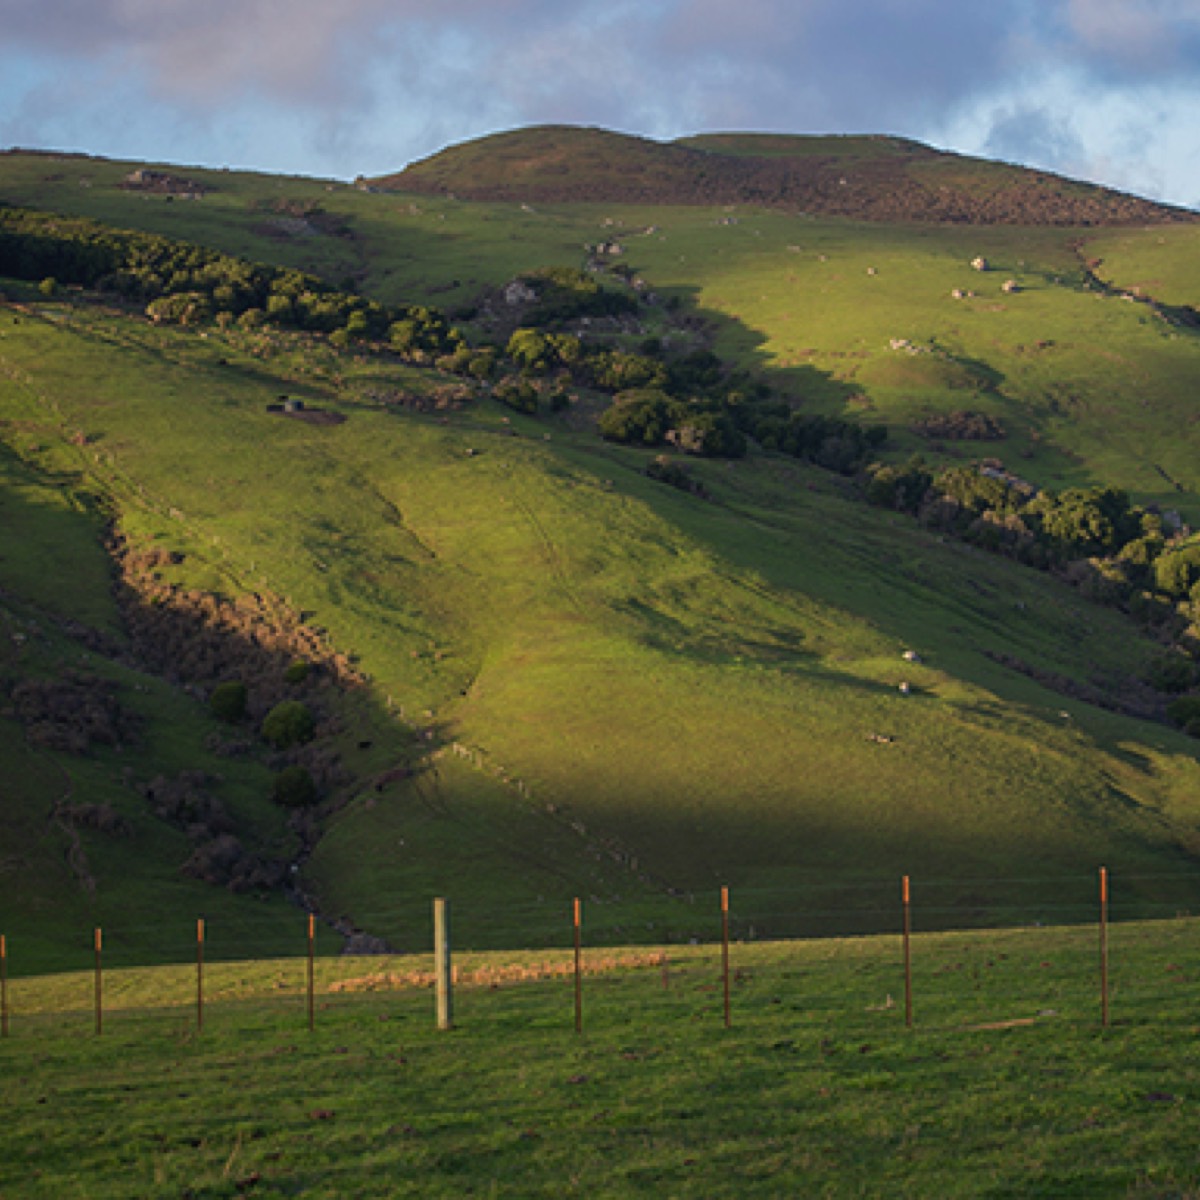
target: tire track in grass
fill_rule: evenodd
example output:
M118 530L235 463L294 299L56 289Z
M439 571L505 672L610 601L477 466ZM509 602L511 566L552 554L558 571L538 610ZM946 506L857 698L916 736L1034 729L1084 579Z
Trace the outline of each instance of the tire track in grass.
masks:
M557 588L575 611L582 615L586 612L587 606L575 588L558 547L531 505L514 490L512 498L515 507L528 523L541 547L541 555Z

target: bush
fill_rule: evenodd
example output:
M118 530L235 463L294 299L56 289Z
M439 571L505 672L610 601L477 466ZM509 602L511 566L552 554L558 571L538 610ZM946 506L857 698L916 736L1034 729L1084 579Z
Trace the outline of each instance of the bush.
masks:
M272 708L263 721L261 731L263 738L277 748L282 749L309 741L315 732L315 721L312 713L306 704L300 701L283 701Z
M1153 663L1148 672L1148 682L1159 691L1177 694L1185 692L1196 684L1196 667L1191 659L1182 654L1172 654Z
M219 684L214 688L210 696L210 708L214 716L227 723L234 724L241 720L245 714L247 705L247 689L241 681L227 681Z
M958 411L945 415L934 416L918 422L913 427L913 432L928 439L996 441L1005 439L1006 433L1000 421L991 415L970 411Z
M745 437L737 428L731 419L723 414L701 412L680 420L676 427L668 431L666 439L687 453L710 457L740 458L745 455L747 445Z
M868 502L874 505L915 514L920 507L933 481L932 476L920 458L913 458L903 467L893 465L875 464L868 468L866 494Z
M537 389L527 380L511 377L498 383L492 392L493 398L515 411L535 416L539 410L539 395Z
M311 672L311 664L305 659L295 659L287 668L284 674L285 683L295 685L304 683L308 678Z
M294 765L284 768L273 780L271 799L276 803L284 807L294 808L308 806L314 804L318 798L317 788L309 771L302 766Z
M617 396L613 405L600 416L598 426L604 439L630 444L660 445L668 430L685 411L679 403L657 389L645 389L623 393Z
M1173 701L1167 708L1167 714L1170 720L1192 736L1200 736L1200 696L1194 695L1187 695Z
M1188 595L1194 585L1200 578L1200 543L1195 541L1162 552L1155 560L1153 566L1153 576L1156 590L1176 598Z

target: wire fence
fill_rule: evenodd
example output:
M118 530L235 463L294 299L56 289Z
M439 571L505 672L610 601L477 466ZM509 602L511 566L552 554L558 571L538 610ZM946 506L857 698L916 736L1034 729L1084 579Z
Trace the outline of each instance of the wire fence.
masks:
M1000 920L964 929L963 881L924 884L908 878L860 891L847 905L844 890L803 888L806 920L819 918L839 930L863 920L890 933L773 941L766 935L790 913L755 906L756 895L729 889L674 898L669 917L651 907L573 898L507 914L528 921L528 937L510 950L472 950L458 923L474 930L469 905L460 910L444 899L374 917L405 929L425 948L401 954L349 955L335 953L339 940L311 914L295 912L294 936L283 936L276 918L256 930L253 919L231 924L198 917L192 925L95 926L68 971L43 976L21 971L21 941L0 933L0 1037L17 1036L46 1017L59 1018L56 1028L104 1034L113 1023L168 1013L202 1033L215 1013L268 1000L299 1027L312 1028L368 998L434 993L427 1018L441 1028L488 1019L493 992L558 995L563 1026L583 1033L590 1018L612 1019L648 1003L666 1016L728 1026L744 1019L863 1024L934 1028L1000 1028L1054 1019L1109 1025L1118 1020L1195 1021L1199 889L1194 875L1143 877L1158 886L1169 882L1158 912L1147 913L1144 898L1123 907L1105 869L1093 875L1047 879L971 881L969 899ZM1060 902L1018 903L1022 890L1049 884ZM153 928L155 971L144 970L147 931ZM670 939L653 936L660 926L672 930ZM678 922L681 908L695 920Z

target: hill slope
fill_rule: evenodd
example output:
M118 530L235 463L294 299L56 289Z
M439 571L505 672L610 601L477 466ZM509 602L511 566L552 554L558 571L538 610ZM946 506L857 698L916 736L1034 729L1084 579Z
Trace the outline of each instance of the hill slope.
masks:
M993 919L1008 910L1010 891L976 881L1026 879L1020 918L1053 920L1069 878L1085 897L1099 861L1130 878L1126 902L1152 912L1193 904L1197 826L1195 742L1168 727L1079 700L1080 693L1119 703L1162 652L1152 635L1047 575L959 544L901 514L866 506L843 477L779 453L686 463L703 496L647 477L655 452L600 441L593 421L607 398L584 389L562 414L523 415L427 364L270 326L150 324L138 309L7 283L0 329L0 429L14 458L5 497L40 488L73 532L34 537L12 523L3 602L14 635L36 606L55 617L55 642L37 662L9 663L9 684L94 654L130 703L153 687L140 746L90 746L82 757L47 748L18 823L47 831L46 860L65 861L73 843L49 818L65 766L81 801L109 804L133 826L146 895L180 921L205 902L200 882L171 889L192 849L185 829L164 827L137 788L158 772L204 769L254 852L297 864L300 890L321 912L410 948L424 943L428 895L445 890L459 902L458 929L476 945L554 939L568 897L594 894L592 936L691 935L700 917L682 898L730 881L759 932L891 927L896 875L938 881L940 923ZM863 225L762 209L564 204L539 208L372 193L311 181L187 171L206 190L195 200L123 187L128 165L13 155L0 162L0 196L164 233L357 284L370 298L449 303L476 343L493 335L484 317L513 276L536 267L583 265L598 240L620 241L618 261L656 297L606 336L632 351L650 339L717 352L803 412L889 427L889 457L962 465L999 455L1041 486L1112 485L1189 514L1199 492L1189 398L1200 375L1196 334L1178 314L1194 305L1195 226L1102 230ZM147 565L146 612L193 596L241 603L260 633L275 599L362 679L343 693L317 692L345 778L331 777L316 828L289 823L267 799L279 761L261 749L213 761L231 737L205 707L215 675L166 678L123 641L131 613L114 608L99 536L109 524ZM70 921L131 902L129 843L83 826L98 899L76 895ZM936 442L910 427L965 408L999 420L1003 442ZM37 932L36 910L61 912L45 943L66 935L60 880L19 917L23 937ZM342 419L318 424L267 412L284 394ZM14 763L29 737L0 713ZM231 914L261 902L218 893ZM147 954L153 931L140 925L130 944ZM69 545L58 561L30 550ZM0 889L29 888L9 870Z

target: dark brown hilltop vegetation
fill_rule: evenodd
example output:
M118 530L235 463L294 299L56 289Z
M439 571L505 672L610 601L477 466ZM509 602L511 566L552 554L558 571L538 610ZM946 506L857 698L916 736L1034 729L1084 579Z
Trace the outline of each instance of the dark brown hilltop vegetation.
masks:
M871 221L1054 226L1140 225L1199 219L1195 213L1046 173L940 151L911 140L881 135L816 137L757 134L708 134L666 143L590 128L547 126L494 135L447 149L372 183L380 188L485 201L538 203L601 202L752 205Z

